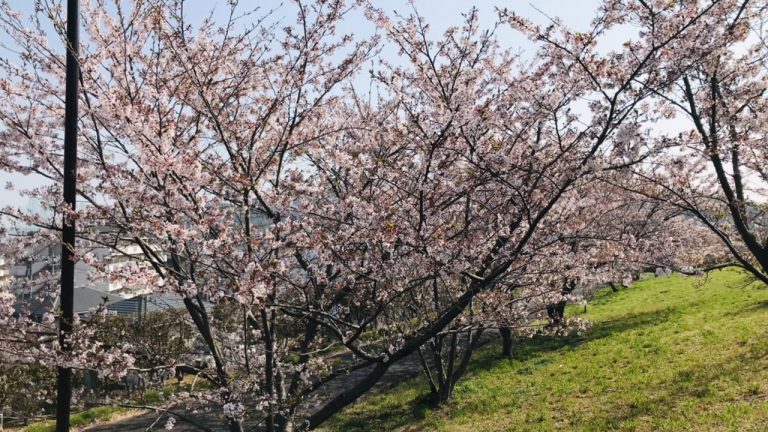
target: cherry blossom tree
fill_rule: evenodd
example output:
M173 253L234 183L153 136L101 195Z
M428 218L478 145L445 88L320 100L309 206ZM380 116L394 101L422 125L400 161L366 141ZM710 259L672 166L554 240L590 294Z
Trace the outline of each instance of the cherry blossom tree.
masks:
M766 271L768 260L764 223L766 181L762 143L763 132L760 120L765 108L765 70L766 46L764 42L765 4L759 1L730 1L715 4L712 14L700 23L701 30L687 37L687 46L700 59L670 86L658 88L657 110L681 124L679 135L655 136L658 153L648 163L633 168L635 184L624 186L643 195L672 205L693 216L709 229L734 256L729 264L747 270L759 281L768 282ZM664 7L650 7L653 14L663 14ZM663 68L676 67L671 57Z
M613 3L608 3L596 21L593 34L577 34L565 29L541 29L507 12L501 17L543 43L535 65L520 67L510 53L500 49L491 34L478 31L471 12L463 28L449 29L443 39L430 40L426 23L415 13L393 21L374 10L369 12L409 62L409 67L389 66L377 80L395 96L376 105L374 129L355 131L352 143L323 149L334 153L320 159L318 181L333 185L333 191L315 213L325 227L320 231L340 233L342 237L325 237L319 250L330 251L355 275L356 293L366 293L380 304L367 310L370 316L387 317L400 339L387 349L367 377L308 418L311 428L370 388L383 375L390 364L414 352L430 340L452 332L479 297L505 289L510 293L528 285L524 277L539 265L537 251L558 243L560 227L572 214L564 197L598 171L612 167L610 141L624 123L639 123L646 115L642 102L653 93L654 85L666 85L675 75L658 73L657 64L677 42L708 9L696 8L673 14L677 24L640 35L656 48L629 55L619 51L600 56L595 46L599 36L624 19ZM589 100L588 113L578 116L575 101ZM452 335L446 364L450 365L455 351ZM473 335L467 331L469 340L464 346L472 346Z
M338 0L294 2L296 15L284 23L269 11L245 11L232 2L227 19L188 23L183 0L91 1L83 5L85 34L81 57L81 92L79 198L85 204L77 213L60 205L63 60L53 45L62 40L63 22L57 2L42 0L28 20L3 3L0 24L18 52L18 62L3 61L0 79L0 166L7 171L44 177L47 185L23 192L41 201L48 213L3 208L13 252L40 241L57 242L62 216L79 219L77 254L100 278L182 297L187 317L214 360L209 370L174 362L156 367L185 369L210 382L210 388L177 395L174 401L195 410L214 407L232 431L242 431L246 422L264 424L268 431L315 427L371 389L392 365L426 347L433 350L435 366L457 364L443 369L441 398L449 397L483 329L527 325L564 296L559 290L564 272L589 274L580 250L562 234L591 226L577 202L598 172L635 165L642 158L614 154L644 121L653 117L643 103L681 77L702 53L688 54L688 38L713 11L730 11L728 2L689 3L656 11L641 1L606 1L588 33L576 33L557 22L543 29L505 10L499 18L540 43L531 61L500 45L494 30L481 31L473 9L462 24L435 38L419 13L392 18L370 6ZM10 356L120 374L133 367L129 349L98 340L99 310L77 326L74 358L62 358L54 340L42 344L32 338L9 346ZM375 90L363 95L352 85L362 65L375 53L379 42L338 34L338 25L351 10L362 11L400 53L402 62L380 62L370 74ZM611 29L630 22L648 26L621 50L603 53L597 44ZM13 297L3 292L3 331L44 325L55 335L54 314L38 323L12 312ZM356 370L363 377L307 413L298 415L327 383ZM129 261L118 267L85 251L102 246ZM330 352L338 347L354 359L333 367ZM460 355L459 333L469 338Z
M204 374L218 390L207 395L190 395L189 401L222 406L231 430L241 430L244 414L267 413L267 423L273 423L282 397L274 382L276 365L276 311L270 304L279 291L292 295L278 277L313 279L301 246L293 237L305 235L294 221L280 214L292 201L283 184L303 145L332 138L346 127L338 113L342 82L348 81L376 44L353 41L349 35L337 35L337 24L352 6L340 1L295 4L295 20L283 25L268 11L243 11L233 3L223 24L210 17L195 25L187 21L183 1L85 2L83 9L85 40L81 56L80 172L78 198L86 204L77 214L60 206L61 158L60 103L64 69L61 55L51 47L62 40L64 22L58 2L38 1L35 15L26 20L4 2L1 21L4 33L14 42L20 63L3 63L2 164L5 170L47 178L48 185L23 192L40 200L53 217L9 207L2 212L18 227L8 230L19 240L12 250L24 250L22 242L56 241L60 214L80 220L79 249L100 245L128 258L129 264L114 268L92 256L80 255L101 276L117 282L182 295L188 315L214 359L213 372ZM202 300L239 305L244 324L236 333L221 332ZM40 229L32 235L19 236L25 225ZM142 252L138 258L127 249L138 246ZM90 366L72 361L73 368ZM307 368L295 368L295 377Z
M580 331L589 324L565 317L565 304L587 301L597 289L619 282L628 285L642 273L657 270L682 272L690 275L699 274L727 261L727 252L710 232L697 221L675 207L639 196L616 187L606 179L614 180L626 175L624 171L609 167L600 174L592 177L583 187L569 191L552 213L560 218L556 235L546 247L539 248L535 266L529 266L528 284L539 291L535 296L520 289L518 298L525 299L523 314L518 313L519 318L496 321L509 327L501 327L503 343L502 356L512 356L512 330L521 326L516 332L524 334L535 332L562 334L571 331ZM513 298L506 300L510 307L513 303ZM492 304L505 305L501 300Z

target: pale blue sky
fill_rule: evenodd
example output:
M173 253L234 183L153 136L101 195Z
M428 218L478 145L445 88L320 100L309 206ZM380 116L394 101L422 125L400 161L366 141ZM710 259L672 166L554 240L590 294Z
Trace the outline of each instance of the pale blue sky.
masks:
M557 16L568 26L577 30L587 29L600 0L489 0L477 1L455 0L415 0L415 5L419 12L430 25L433 33L437 38L448 26L460 24L462 19L461 14L470 9L473 5L479 7L481 27L491 27L497 19L495 8L507 8L538 23L546 24L548 20L547 16ZM34 203L28 203L15 191L4 190L6 182L13 182L17 189L41 184L39 180L27 177L0 172L0 207L11 205L34 206ZM295 15L295 8L290 0L241 0L240 5L244 8L261 7L265 11L276 7L275 19L283 18L288 23L292 23ZM202 0L188 0L186 14L192 22L205 16L214 8L222 15L227 9L227 1L223 0L208 1ZM346 33L350 32L362 37L372 34L376 29L358 13L349 16L339 30ZM534 46L521 35L508 29L502 29L499 34L502 45L529 51ZM389 13L396 11L405 14L411 11L412 7L407 0L373 0L374 5L383 9ZM33 0L8 0L11 6L26 14L31 13L33 6ZM0 49L0 57L13 58L7 49ZM394 55L394 50L384 50L381 55L389 57ZM624 40L616 40L616 46Z

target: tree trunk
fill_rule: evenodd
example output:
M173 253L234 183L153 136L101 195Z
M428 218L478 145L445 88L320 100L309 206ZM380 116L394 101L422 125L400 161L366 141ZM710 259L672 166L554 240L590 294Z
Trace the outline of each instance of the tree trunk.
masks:
M439 406L449 401L452 397L455 386L465 373L472 355L479 343L480 336L485 329L481 328L475 331L468 332L464 341L460 342L461 338L458 333L453 333L447 336L438 336L427 344L432 354L433 364L429 365L419 349L422 367L427 377L431 392L430 399L435 406ZM444 337L449 337L449 342L447 349L442 343Z
M502 354L501 352L503 358L511 359L513 358L512 345L512 340L511 329L507 327L502 327L499 329L502 339Z
M557 326L562 324L564 320L564 312L567 302L563 300L554 304L547 306L547 314L550 321L550 326ZM576 287L576 280L565 280L560 294L564 296L573 292Z
M260 312L262 323L262 328L261 328L265 351L265 369L264 367L265 389L269 399L268 414L265 421L266 432L276 432L276 399L275 378L274 343L271 331L272 331L266 310L262 309Z
M294 429L292 420L290 417L282 415L278 415L276 419L276 430L280 432L293 432Z
M244 432L244 430L241 422L233 419L228 419L229 432Z

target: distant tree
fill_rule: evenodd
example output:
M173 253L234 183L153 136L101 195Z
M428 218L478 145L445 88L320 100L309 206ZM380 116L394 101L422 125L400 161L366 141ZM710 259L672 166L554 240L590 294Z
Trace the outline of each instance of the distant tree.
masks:
M561 201L564 206L553 209L554 214L566 210L568 214L560 214L557 235L549 238L553 246L541 250L537 260L539 269L528 278L530 285L543 284L539 302L528 306L530 312L546 310L545 323L549 332L567 332L571 326L577 331L582 329L585 323L567 319L565 315L566 304L587 301L598 288L617 283L629 285L644 272L665 269L690 274L697 274L729 260L727 252L710 232L695 220L675 207L628 192L606 180L625 175L624 170L608 166L583 186L568 193ZM512 356L512 337L514 328L502 328L502 356ZM541 323L542 317L532 314Z
M5 426L16 424L27 424L30 419L42 417L50 412L45 409L51 406L51 401L55 399L55 370L36 364L8 364L4 362L0 364L0 410L4 415Z
M729 250L733 258L726 264L744 269L764 283L768 283L768 238L765 231L766 217L765 194L768 177L765 169L764 122L768 99L766 95L766 47L763 30L766 22L766 4L762 0L717 1L708 6L713 12L702 19L697 29L684 35L687 48L698 60L668 86L658 87L655 109L667 118L682 119L682 130L676 134L657 134L643 139L657 148L655 154L645 164L632 167L632 177L622 180L624 186L654 200L674 206L697 220ZM659 68L670 71L679 68L678 54L671 51ZM647 7L651 17L663 16L667 9L678 6L649 3ZM658 25L658 20L644 23L645 28ZM649 49L639 43L635 49Z

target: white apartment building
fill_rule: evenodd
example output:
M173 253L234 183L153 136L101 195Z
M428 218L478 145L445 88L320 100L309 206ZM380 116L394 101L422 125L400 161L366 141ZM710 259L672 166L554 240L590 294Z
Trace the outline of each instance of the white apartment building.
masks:
M26 259L15 262L10 268L10 275L17 279L34 280L44 272L58 272L61 264L61 244L47 244L36 247L28 253ZM110 280L109 275L94 277L94 269L82 261L78 261L75 265L75 288L89 289L128 298L147 293L151 290L147 287L124 286L118 282ZM131 244L126 244L121 248L122 254L105 247L94 247L84 252L92 253L100 262L107 261L107 273L116 270L133 260L141 260L142 252L139 246ZM34 290L34 283L27 285Z
M6 283L10 280L11 274L10 265L8 261L4 255L0 255L0 287Z

